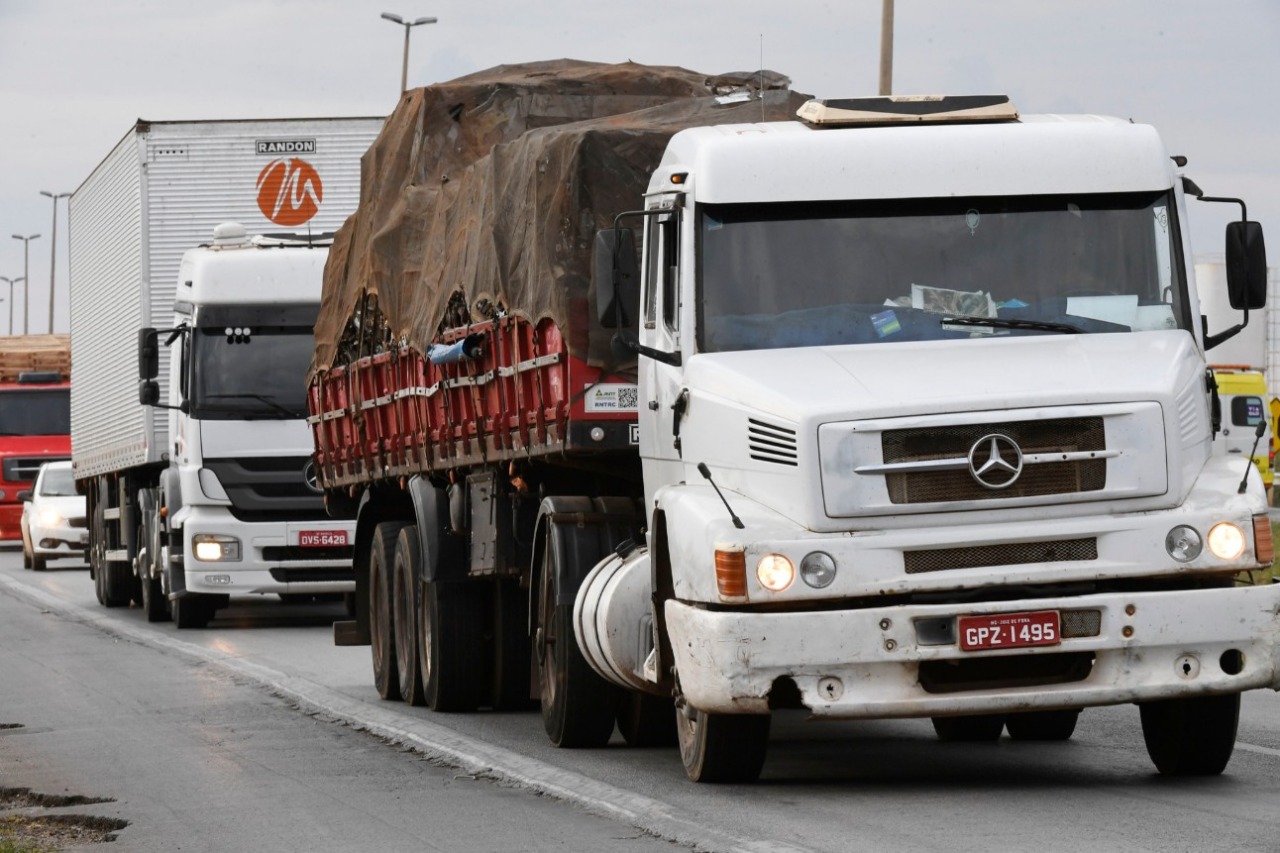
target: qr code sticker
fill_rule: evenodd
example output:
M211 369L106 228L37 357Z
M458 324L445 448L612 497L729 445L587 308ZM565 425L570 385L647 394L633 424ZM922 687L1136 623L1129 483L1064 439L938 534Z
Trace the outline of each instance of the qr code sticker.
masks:
M633 410L637 408L638 404L638 387L621 387L618 393L618 405L619 409L628 410Z
M601 383L589 387L586 392L584 400L584 406L587 412L635 412L638 407L638 389L636 385L617 383Z

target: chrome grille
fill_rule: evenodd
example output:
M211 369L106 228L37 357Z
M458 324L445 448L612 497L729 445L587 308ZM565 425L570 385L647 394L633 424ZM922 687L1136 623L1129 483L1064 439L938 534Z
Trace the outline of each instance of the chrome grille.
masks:
M798 465L797 438L795 429L767 423L756 419L748 419L748 446L750 458L755 460L769 462L794 467Z
M913 574L971 568L1097 559L1096 538L1080 538L1076 539L1044 542L1006 543L995 545L962 547L903 552L906 574Z
M984 436L994 433L1006 435L1016 441L1024 454L1071 453L1106 450L1104 422L1101 416L892 430L882 433L881 446L884 464L954 459L967 456L974 443ZM1026 465L1017 481L1007 488L993 491L975 482L968 470L931 470L888 473L885 478L889 498L893 504L904 504L988 500L1076 493L1104 489L1106 481L1106 462L1103 458Z

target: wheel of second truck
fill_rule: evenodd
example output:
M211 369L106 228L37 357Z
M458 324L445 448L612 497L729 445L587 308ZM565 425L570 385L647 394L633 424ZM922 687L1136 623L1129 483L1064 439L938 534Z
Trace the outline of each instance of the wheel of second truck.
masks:
M1221 774L1230 759L1235 745L1241 696L1237 694L1202 696L1143 703L1139 706L1144 740L1150 757L1161 775L1184 776L1204 776Z
M572 602L558 603L554 580L556 552L552 532L548 532L540 583L537 628L534 644L539 666L539 689L544 727L551 741L558 747L574 748L604 746L613 733L619 691L593 671L581 654L572 626Z
M1006 716L1005 726L1012 739L1022 741L1064 741L1070 739L1075 730L1081 709L1063 709L1059 710L1011 713Z
M627 744L633 747L652 747L677 745L678 737L675 718L672 713L672 698L635 691L628 691L622 697L618 705L617 726Z
M396 671L401 697L408 705L418 706L425 704L419 657L418 629L419 585L421 574L420 550L416 525L406 525L399 530L394 549L391 594L392 602Z
M160 578L152 575L152 553L145 526L140 526L138 532L138 542L136 554L136 573L139 580L141 604L147 622L155 623L167 621L171 618L167 599L164 593Z
M442 582L438 580L422 583L419 605L420 674L426 703L432 710L439 712L459 712L475 710L484 700L482 624L483 616L482 587L475 581Z
M107 559L105 513L100 503L95 509L93 521L95 533L94 539L97 559L95 578L101 577L101 587L102 593L98 600L106 607L120 607L129 605L132 598L132 576L127 563L119 561L111 561Z
M386 700L396 700L401 697L395 644L393 608L393 570L396 539L404 523L396 520L378 523L373 531L369 563L369 622L375 687L380 697Z
M1005 725L1006 714L984 714L976 715L932 718L932 723L938 738L945 742L993 742L999 739Z
M744 715L708 713L678 702L674 712L682 762L689 780L704 783L750 783L758 780L766 757L771 715Z

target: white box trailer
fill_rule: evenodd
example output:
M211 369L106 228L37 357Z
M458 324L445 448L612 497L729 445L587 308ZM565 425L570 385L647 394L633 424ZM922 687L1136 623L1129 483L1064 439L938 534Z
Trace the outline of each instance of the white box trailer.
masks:
M69 205L69 255L72 343L76 362L72 385L72 456L77 480L164 461L170 449L165 412L137 404L137 330L144 327L167 328L172 325L179 263L184 251L209 240L216 225L229 221L241 222L249 233L335 231L354 210L359 198L360 158L383 127L382 117L195 121L138 121L75 191ZM167 377L167 348L161 348L161 382Z

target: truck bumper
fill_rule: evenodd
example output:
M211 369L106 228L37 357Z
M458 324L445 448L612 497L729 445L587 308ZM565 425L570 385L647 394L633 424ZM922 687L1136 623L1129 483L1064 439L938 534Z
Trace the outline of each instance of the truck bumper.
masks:
M304 521L243 523L223 513L187 512L191 507L183 507L184 586L187 592L238 595L271 594L315 594L352 592L355 588L351 557L355 523L327 519ZM239 543L239 559L201 560L196 557L195 539L201 536L231 537ZM327 544L311 545L316 541Z
M848 718L921 717L1109 705L1268 687L1280 690L1280 585L1207 590L1110 594L959 605L910 605L852 610L792 612L712 611L673 600L666 603L665 614L681 691L691 706L712 713L765 713L776 681L790 679L813 717ZM1006 650L962 651L955 639L955 620L961 615L1028 612L1054 610L1061 614L1063 637L1058 645Z

